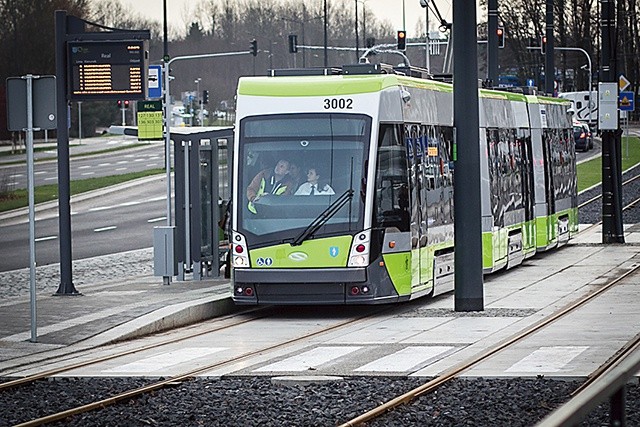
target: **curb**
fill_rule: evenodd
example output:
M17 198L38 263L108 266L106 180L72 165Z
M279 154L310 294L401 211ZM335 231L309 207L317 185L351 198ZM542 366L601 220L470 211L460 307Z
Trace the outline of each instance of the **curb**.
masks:
M238 307L233 302L230 295L216 295L195 300L176 304L156 310L99 334L82 342L82 345L97 346L119 342L185 326L238 311Z

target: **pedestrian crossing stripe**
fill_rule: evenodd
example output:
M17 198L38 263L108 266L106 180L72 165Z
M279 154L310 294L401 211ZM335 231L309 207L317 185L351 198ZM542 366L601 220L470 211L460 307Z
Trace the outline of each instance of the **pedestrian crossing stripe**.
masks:
M157 371L161 371L169 367L192 361L196 359L226 350L228 348L191 347L187 347L149 357L133 362L115 367L102 371L104 373L117 373L121 374L138 373L148 373Z
M505 372L532 373L547 373L560 371L584 351L590 347L587 346L553 346L549 347L541 347L508 368Z
M285 359L275 363L270 364L254 370L254 372L299 372L317 369L323 365L363 348L358 346L353 347L343 346L326 346L324 347L319 347Z
M383 357L371 362L356 369L357 372L405 372L424 365L439 359L444 355L456 348L452 346L410 346L394 353Z

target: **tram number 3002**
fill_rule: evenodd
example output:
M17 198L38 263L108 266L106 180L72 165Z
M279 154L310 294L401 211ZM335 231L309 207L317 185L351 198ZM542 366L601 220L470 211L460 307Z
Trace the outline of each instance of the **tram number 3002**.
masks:
M349 98L336 98L330 99L326 98L328 99L324 99L324 109L353 109L353 99Z

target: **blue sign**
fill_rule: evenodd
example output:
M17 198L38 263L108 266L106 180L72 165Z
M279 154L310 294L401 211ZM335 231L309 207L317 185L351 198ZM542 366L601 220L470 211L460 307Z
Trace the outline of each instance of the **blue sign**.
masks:
M527 79L527 86L529 87L533 87L534 85L534 80L532 79Z
M158 99L162 98L162 65L149 65L148 78L148 99Z
M634 111L634 92L630 91L623 92L619 92L618 107L620 111Z

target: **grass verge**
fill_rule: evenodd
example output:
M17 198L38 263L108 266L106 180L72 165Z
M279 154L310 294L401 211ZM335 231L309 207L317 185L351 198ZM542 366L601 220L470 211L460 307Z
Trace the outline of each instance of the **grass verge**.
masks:
M144 177L165 173L165 169L158 169L144 171L125 174L71 181L70 186L70 191L72 196L82 193L114 185ZM2 191L0 186L0 212L3 212L28 206L28 192L25 188L11 191ZM34 200L36 204L58 199L58 184L52 184L34 187Z
M599 183L602 181L602 158L599 156L588 161L577 165L578 191L581 191ZM622 171L626 170L640 163L640 138L636 137L630 137L627 142L627 137L623 137L621 146L622 154Z

